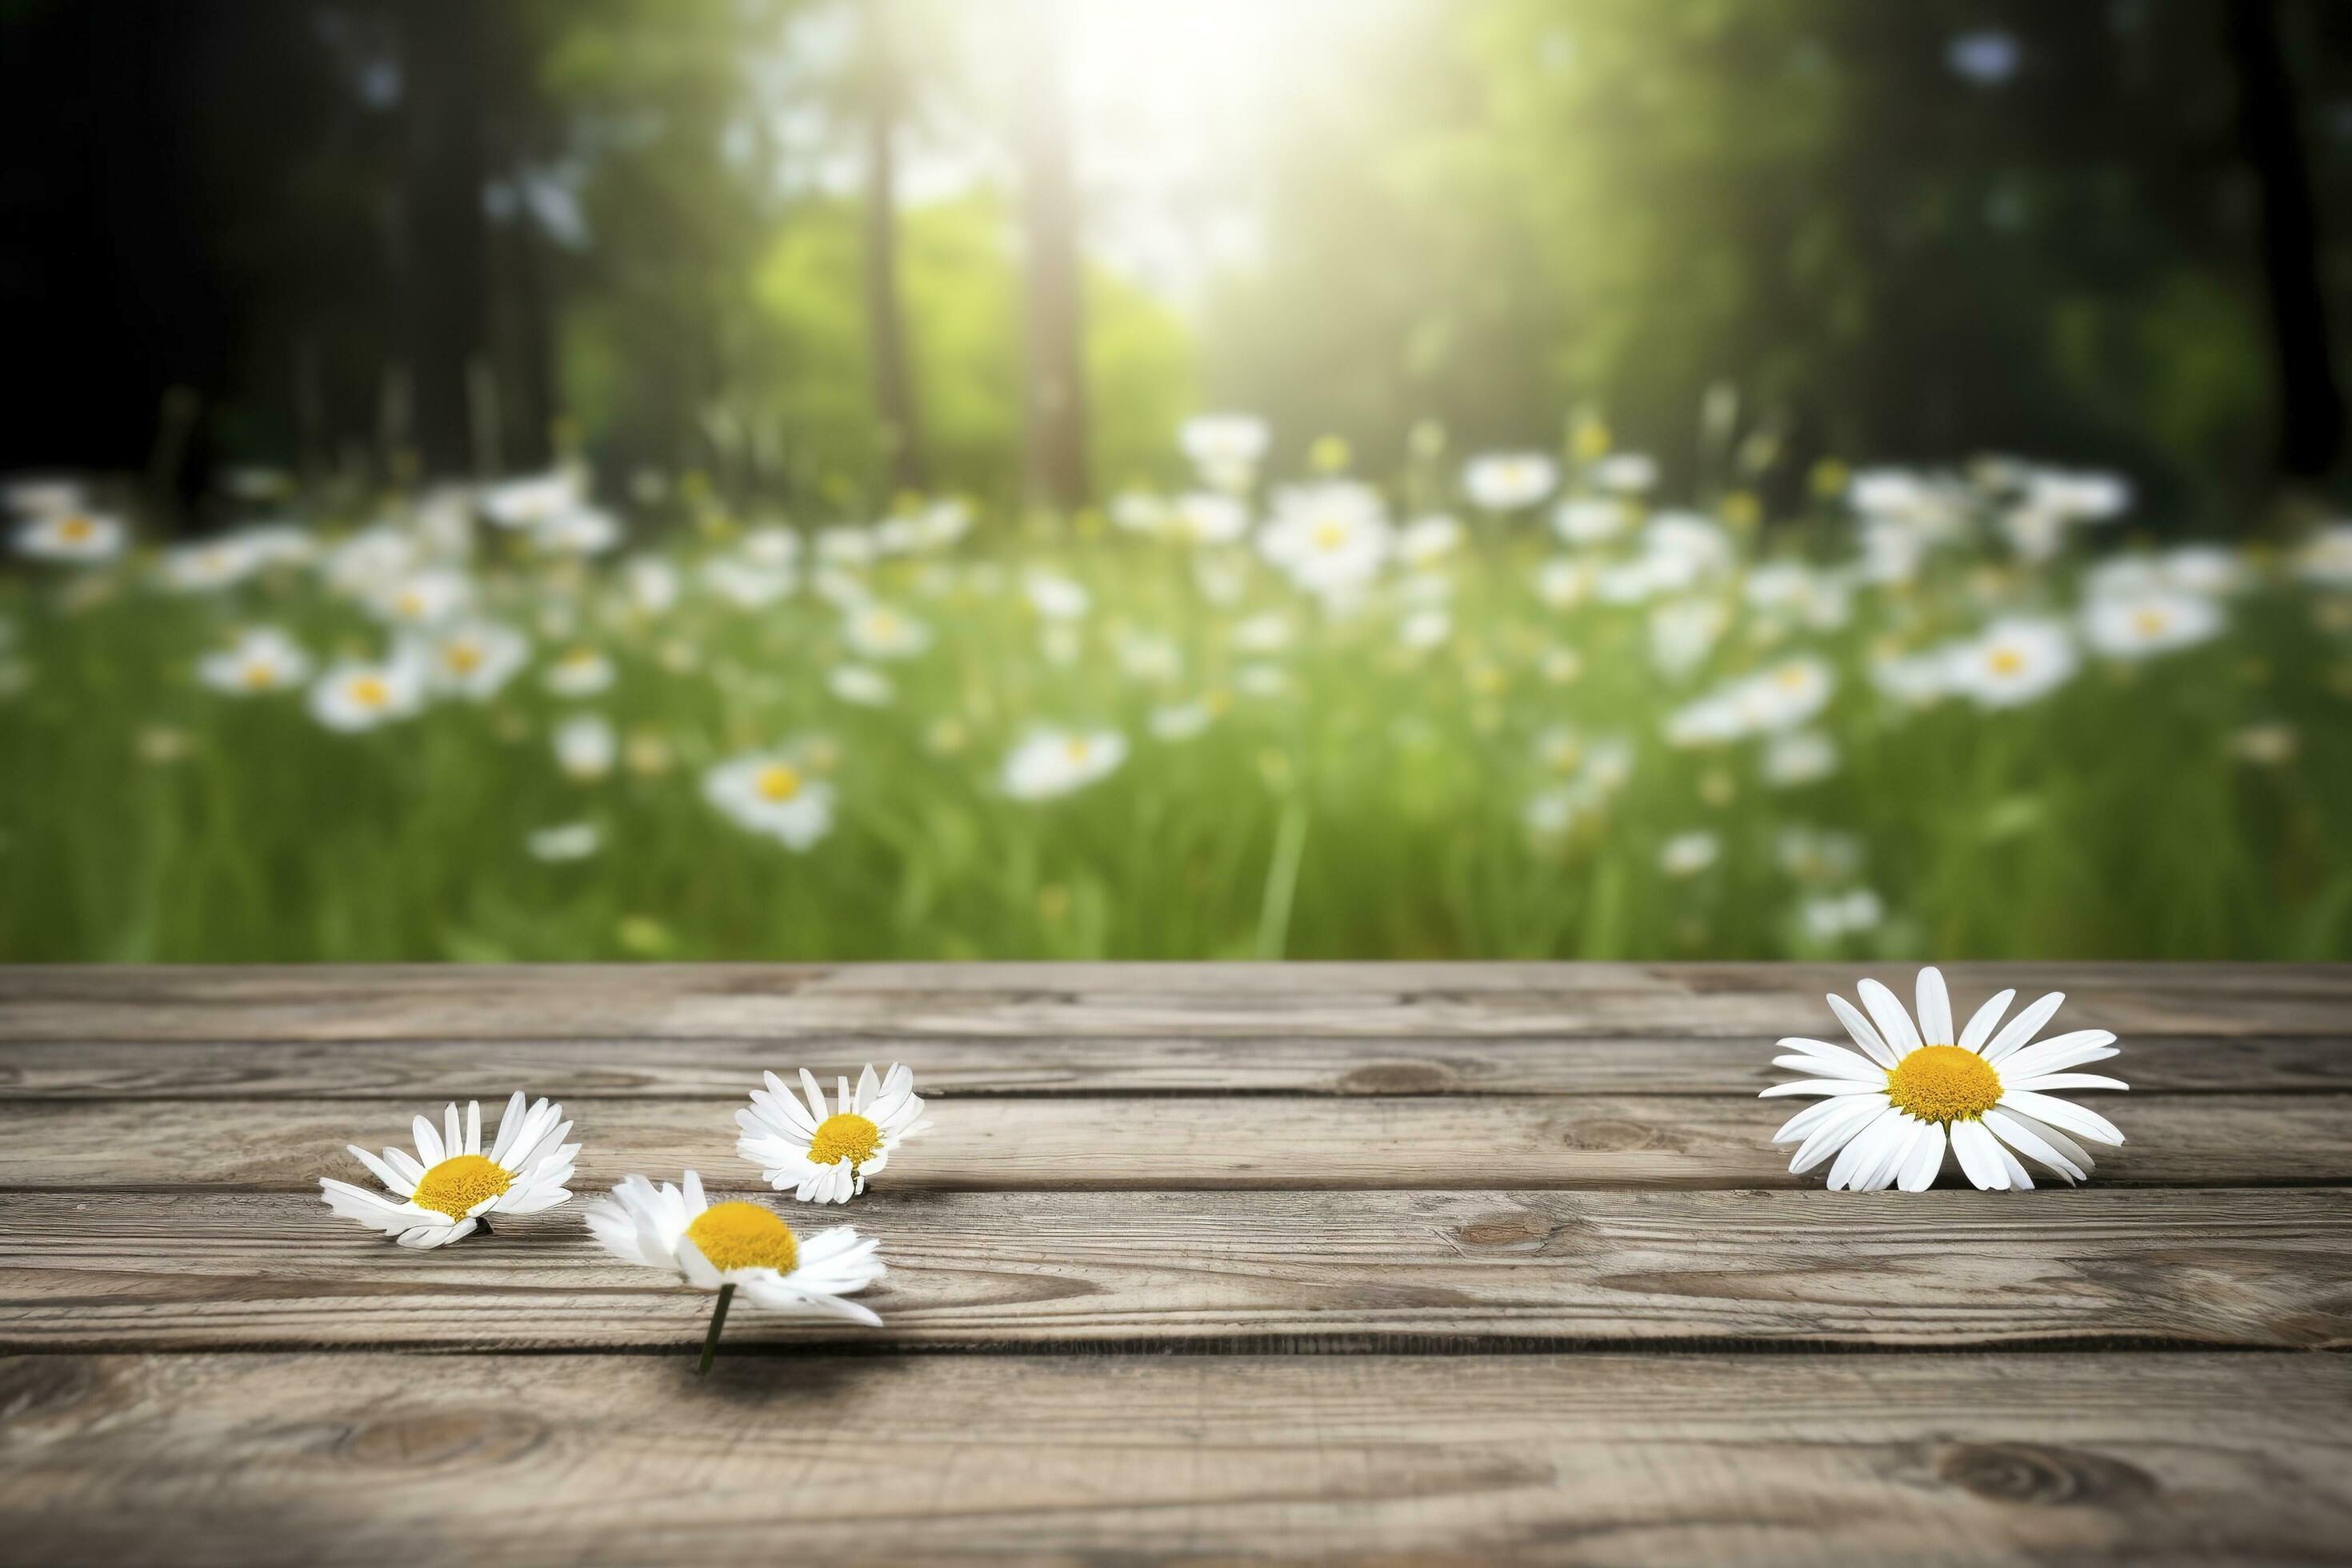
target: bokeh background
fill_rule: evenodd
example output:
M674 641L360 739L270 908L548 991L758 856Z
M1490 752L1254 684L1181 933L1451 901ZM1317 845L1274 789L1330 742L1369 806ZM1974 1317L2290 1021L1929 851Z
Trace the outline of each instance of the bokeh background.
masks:
M1995 955L2352 957L2352 6L2311 0L47 0L3 2L0 277L16 395L0 431L11 546L0 580L0 951L8 959Z

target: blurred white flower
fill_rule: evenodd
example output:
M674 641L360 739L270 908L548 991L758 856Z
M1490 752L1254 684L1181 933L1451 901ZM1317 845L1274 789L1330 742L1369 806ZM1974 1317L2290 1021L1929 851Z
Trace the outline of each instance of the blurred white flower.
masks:
M1536 792L1528 797L1522 808L1522 821L1528 831L1536 837L1545 839L1557 837L1568 832L1580 814L1580 797L1577 792L1566 787L1553 787Z
M584 487L580 474L569 468L489 484L480 491L480 509L494 522L506 528L531 528L580 506L584 500Z
M840 700L865 707L886 707L895 700L896 688L889 677L869 666L845 662L831 668L826 675L827 689Z
M1248 509L1231 495L1207 491L1193 491L1179 497L1160 513L1157 528L1164 538L1181 544L1196 546L1232 543L1245 535L1249 523Z
M1807 940L1820 945L1833 946L1848 937L1874 930L1884 921L1885 907L1877 893L1866 888L1856 888L1842 893L1817 895L1801 901L1796 910L1797 926Z
M383 583L367 600L372 610L383 619L400 626L428 626L452 619L467 611L474 601L474 583L460 571L431 568Z
M424 705L426 682L422 663L412 657L399 655L373 663L351 661L336 665L311 686L310 710L320 723L338 731L361 731L415 715Z
M1274 515L1258 534L1259 552L1305 592L1322 595L1344 593L1362 586L1377 574L1392 549L1393 534L1378 491L1352 481L1334 480L1279 491Z
M473 621L444 627L404 645L406 653L425 674L432 690L479 701L495 695L529 660L530 638L517 628L496 621Z
M83 563L109 561L122 552L129 535L121 519L109 514L68 509L37 515L18 525L13 537L16 550L27 558Z
M2191 646L2218 637L2224 628L2223 614L2210 599L2194 593L2163 592L2106 595L2093 599L2083 611L2085 639L2095 650L2113 658L2139 658Z
M1586 472L1590 481L1601 489L1624 494L1646 492L1655 487L1658 478L1657 465L1649 456L1634 453L1622 453L1605 457L1593 463Z
M2098 521L2114 519L2129 509L2133 497L2128 481L2115 474L2042 468L2032 470L2027 481L2026 504L2031 510L2051 513L2071 521Z
M1121 635L1115 647L1121 671L1131 680L1162 685L1179 679L1182 671L1182 655L1175 639L1163 634L1133 631Z
M1679 879L1693 877L1713 865L1720 855L1720 841L1715 834L1705 830L1695 830L1675 835L1665 841L1660 851L1660 866L1664 874Z
M168 587L179 593L201 593L221 591L236 585L257 569L259 563L242 542L231 536L219 539L177 546L166 552L162 564L162 577Z
M1472 459L1465 467L1463 480L1465 491L1475 505L1490 511L1515 510L1539 503L1558 487L1559 469L1556 461L1538 453L1490 454Z
M734 556L719 556L704 563L699 576L705 587L719 597L744 611L767 608L791 594L796 585L795 574L789 566L762 566Z
M1150 732L1158 740L1171 742L1192 739L1206 731L1215 716L1210 703L1196 701L1158 707L1151 711L1148 722Z
M1418 519L1404 529L1399 538L1398 552L1404 564L1417 571L1426 570L1454 552L1462 543L1465 536L1463 527L1455 518L1444 515L1433 515Z
M1778 787L1791 787L1830 777L1839 766L1839 752L1833 741L1816 731L1800 731L1773 737L1766 745L1759 769L1766 783Z
M1574 545L1588 546L1606 542L1621 536L1631 527L1634 515L1633 508L1615 497L1590 497L1563 500L1553 511L1553 530L1562 541Z
M1450 613L1442 608L1420 609L1404 617L1399 626L1398 637L1401 645L1409 649L1426 650L1442 646L1452 634L1453 621Z
M1162 530L1171 507L1164 498L1152 491L1131 489L1121 492L1109 503L1109 515L1114 525L1127 531L1156 535Z
M1951 652L1948 677L1951 687L1986 709L2005 709L2035 700L2066 682L2077 670L2079 660L2071 638L2061 622L2014 616L2001 620Z
M650 616L664 615L676 605L680 594L679 574L667 561L652 556L639 556L627 563L624 575L630 601L639 612Z
M826 836L833 824L834 790L829 784L808 775L803 756L796 752L772 752L739 757L712 768L704 777L704 793L712 804L744 828L775 839L793 851L804 851Z
M551 746L560 770L575 782L593 783L610 774L617 752L617 738L613 726L600 715L582 714L564 720L551 733Z
M7 510L21 517L48 517L89 510L89 488L79 479L59 475L27 475L9 479L0 495Z
M1006 793L1017 799L1034 800L1064 795L1106 777L1123 762L1128 750L1125 737L1115 730L1071 731L1047 727L1034 730L1008 755L1002 772L1002 784Z
M842 524L821 529L815 536L815 558L826 564L847 569L862 569L871 565L877 555L876 542L866 531L855 525Z
M339 592L370 599L394 589L397 581L415 565L420 556L415 542L403 531L381 523L356 533L328 552L321 564L327 582Z
M1800 881L1814 883L1840 880L1852 875L1861 866L1861 841L1851 833L1795 824L1780 830L1775 840L1776 859L1788 874Z
M737 545L741 561L754 567L770 572L790 571L798 564L803 548L802 537L790 528L773 523L747 530Z
M548 666L542 681L551 694L566 698L579 698L604 692L613 685L615 672L612 659L597 649L585 646L571 648Z
M1570 608L1583 601L1594 590L1595 570L1586 562L1568 557L1557 557L1545 562L1538 571L1535 586L1538 598L1549 607L1556 610Z
M1294 630L1290 618L1279 612L1270 611L1234 623L1229 635L1230 642L1235 651L1253 654L1278 653L1288 647L1293 637Z
M1234 689L1241 694L1261 700L1281 697L1288 689L1290 677L1280 665L1265 661L1243 664L1234 671Z
M1729 625L1729 612L1720 601L1708 598L1665 603L1652 610L1648 623L1653 662L1662 673L1676 680L1689 674L1707 657Z
M306 652L281 630L268 626L246 628L229 648L203 657L197 663L198 677L208 688L236 695L251 695L284 689L298 685L307 679L311 665Z
M1179 446L1208 483L1220 489L1239 489L1247 488L1269 447L1270 432L1265 421L1252 416L1229 415L1203 415L1185 421L1179 430Z
M619 521L611 513L597 508L577 507L552 515L532 526L532 542L538 548L551 553L585 556L605 552L619 545L625 534Z
M894 606L869 601L851 610L845 624L844 636L850 647L864 658L895 659L918 656L929 647L933 637L929 626Z
M602 832L593 822L582 821L534 830L526 837L527 852L534 858L548 863L573 862L592 857L601 848Z
M1872 680L1883 694L1907 709L1924 709L1934 705L1954 690L1953 658L1948 650L1909 655L1884 655L1874 658L1869 668Z
M319 554L318 540L306 529L293 522L263 522L238 530L225 537L244 552L257 570L310 563Z
M1075 620L1087 615L1092 604L1091 595L1084 585L1066 576L1039 569L1026 573L1024 581L1024 591L1028 601L1038 615L1049 620Z

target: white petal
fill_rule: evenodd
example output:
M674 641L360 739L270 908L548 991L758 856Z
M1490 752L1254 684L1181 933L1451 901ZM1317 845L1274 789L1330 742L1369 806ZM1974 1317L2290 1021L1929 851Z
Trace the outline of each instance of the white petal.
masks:
M452 1101L446 1106L444 1119L444 1145L448 1157L456 1157L465 1152L461 1117L456 1102Z
M1951 1044L1955 1042L1948 994L1939 970L1930 965L1922 968L1916 981L1916 1000L1919 1026L1925 1044Z
M2003 1059L2003 1078L2035 1076L2118 1055L2114 1047L2115 1035L2105 1030L2084 1030L2054 1037L2021 1048Z
M2082 1145L2060 1131L2031 1117L2012 1106L1988 1114L1999 1114L2018 1124L2024 1131L2042 1139L2068 1163L2085 1179L2095 1171L2095 1160Z
M2034 1184L2030 1174L2015 1157L1996 1140L1992 1140L1995 1151L2002 1163L2012 1192L2032 1190Z
M1874 1167L1885 1151L1886 1140L1895 1135L1904 1119L1904 1113L1890 1107L1878 1111L1848 1143L1833 1163L1827 1182L1831 1191L1852 1187L1855 1181Z
M1888 1103L1884 1096L1845 1098L1825 1103L1837 1107L1840 1114L1825 1119L1796 1151L1790 1166L1791 1174L1801 1174L1843 1148L1856 1132L1868 1124Z
M470 1100L467 1105L465 1126L465 1152L469 1154L479 1155L481 1152L480 1106L478 1100Z
M1987 1062L1997 1062L2026 1046L2056 1012L2064 1000L2064 994L2053 992L2043 996L2020 1013L1986 1046L1982 1053Z
M1885 1069L1861 1054L1846 1047L1811 1039L1790 1037L1779 1041L1780 1048L1811 1059L1812 1066L1798 1065L1797 1070L1813 1071L1830 1076L1864 1078L1875 1081L1884 1079ZM1784 1065L1790 1065L1786 1058L1775 1059Z
M1958 1121L1951 1124L1949 1136L1951 1148L1972 1184L1980 1190L2007 1190L2008 1175L1990 1134L1975 1121Z
M1983 1112L1982 1122L1996 1138L2058 1173L2071 1184L2084 1178L2084 1173L2020 1119L1997 1108Z
M1884 1092L1884 1082L1873 1084L1852 1079L1830 1079L1794 1080L1775 1085L1759 1093L1759 1098L1770 1098L1795 1094L1812 1095L1849 1095Z
M880 1082L872 1066L869 1062L864 1067L857 1083L853 1108L857 1113L864 1114L876 1103L880 1092Z
M1900 1000L1886 986L1874 979L1866 978L1859 983L1858 991L1883 1038L1900 1058L1919 1047L1922 1043L1914 1022Z
M803 1067L799 1072L813 1116L819 1124L828 1119L825 1103L821 1088L812 1073Z
M441 1138L432 1122L420 1113L414 1118L412 1130L421 1163L427 1168L441 1163L446 1157Z
M2094 1074L2061 1072L2020 1080L2003 1074L2004 1089L2041 1092L2069 1089L2084 1089L2087 1088L2128 1090L2130 1085L2115 1078Z
M2104 1117L2073 1103L2030 1091L2011 1090L2005 1092L1999 1105L2021 1112L2049 1125L2099 1142L2118 1146L2125 1141L2122 1133Z
M404 1179L385 1162L369 1153L356 1145L347 1145L348 1152L359 1160L389 1190L405 1199L414 1193L415 1182Z
M524 1092L519 1089L513 1093L500 1120L498 1132L488 1157L497 1162L504 1154L519 1131L526 1102Z
M1898 1065L1899 1058L1859 1010L1841 996L1830 994L1826 1000L1852 1037L1864 1053L1890 1070Z
M1924 1191L1931 1186L1940 1168L1947 1145L1946 1134L1941 1123L1927 1123L1927 1134L1913 1150L1897 1178L1901 1189L1907 1192Z
M1989 1000L1973 1015L1956 1043L1962 1048L1978 1052L1991 1035L2016 994L2013 990L2003 990Z

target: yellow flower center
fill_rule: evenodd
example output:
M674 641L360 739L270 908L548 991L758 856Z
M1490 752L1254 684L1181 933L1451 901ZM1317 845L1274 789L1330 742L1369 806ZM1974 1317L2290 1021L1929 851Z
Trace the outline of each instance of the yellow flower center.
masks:
M445 662L453 674L462 676L472 673L483 663L484 654L479 646L469 641L461 641L449 646L445 653Z
M257 691L267 690L276 684L276 668L266 660L255 660L245 665L240 673L241 683L247 689Z
M1312 531L1312 541L1316 547L1326 552L1336 551L1347 542L1349 531L1345 525L1337 521L1327 521L1317 525Z
M1073 737L1066 741L1064 749L1067 760L1074 764L1085 763L1088 754L1089 745L1085 738Z
M362 676L350 682L347 689L351 700L360 707L372 709L386 706L390 698L390 690L383 680L374 676Z
M511 1185L512 1177L505 1169L479 1154L462 1154L444 1160L425 1172L414 1191L413 1202L460 1220L484 1200L503 1194Z
M755 781L755 789L761 798L772 803L782 803L791 800L799 793L802 784L800 773L789 764L774 763L761 769Z
M880 1151L881 1132L876 1122L859 1114L845 1112L829 1116L816 1130L811 1142L808 1157L814 1165L832 1166L846 1156L855 1169L875 1156Z
M58 525L58 532L61 538L71 543L86 542L95 532L95 525L87 518L77 515L66 519Z
M788 1225L771 1210L746 1201L727 1201L709 1206L689 1224L686 1234L714 1268L723 1271L751 1268L772 1268L781 1273L790 1273L797 1264L797 1243Z
M424 615L425 605L423 597L417 591L404 591L396 599L394 607L397 614L405 618L416 618Z
M2141 636L2153 637L2165 631L2168 623L2166 616L2160 611L2153 609L2143 609L2135 614L2132 625Z
M1792 691L1803 689L1809 682L1809 672L1802 665L1791 665L1782 668L1776 678L1778 685L1783 689Z
M1990 656L1989 664L1992 672L1998 676L2010 677L2017 675L2023 669L2025 662L2023 656L2013 648L2002 647L1994 650Z
M1907 1054L1887 1075L1888 1095L1894 1105L1918 1119L1943 1123L1977 1119L1999 1103L2004 1089L1996 1070L1976 1053L1950 1044L1927 1045Z

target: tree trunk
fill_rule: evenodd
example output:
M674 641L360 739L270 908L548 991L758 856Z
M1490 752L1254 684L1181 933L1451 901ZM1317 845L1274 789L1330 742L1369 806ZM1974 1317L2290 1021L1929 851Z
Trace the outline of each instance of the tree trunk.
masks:
M889 0L867 0L866 26L867 56L866 121L868 161L865 211L863 270L878 434L891 486L898 490L920 490L927 481L898 279L894 138L902 86L889 36Z
M1027 0L1022 134L1026 352L1024 358L1025 489L1031 501L1071 509L1087 500L1087 400L1082 354L1083 317L1069 121L1062 62L1064 7L1055 0Z
M399 11L404 21L404 68L408 83L406 168L398 258L409 440L426 475L467 473L472 467L468 370L486 352L487 231L485 216L480 13L470 0L417 0Z
M2317 265L2319 239L2310 172L2297 116L2294 85L2279 39L2275 0L2229 0L2229 27L2239 87L2239 128L2242 146L2258 181L2262 216L2262 255L2273 333L2280 426L2278 464L2281 474L2294 479L2317 479L2330 474L2345 455L2347 411L2343 389L2332 360L2329 327Z

